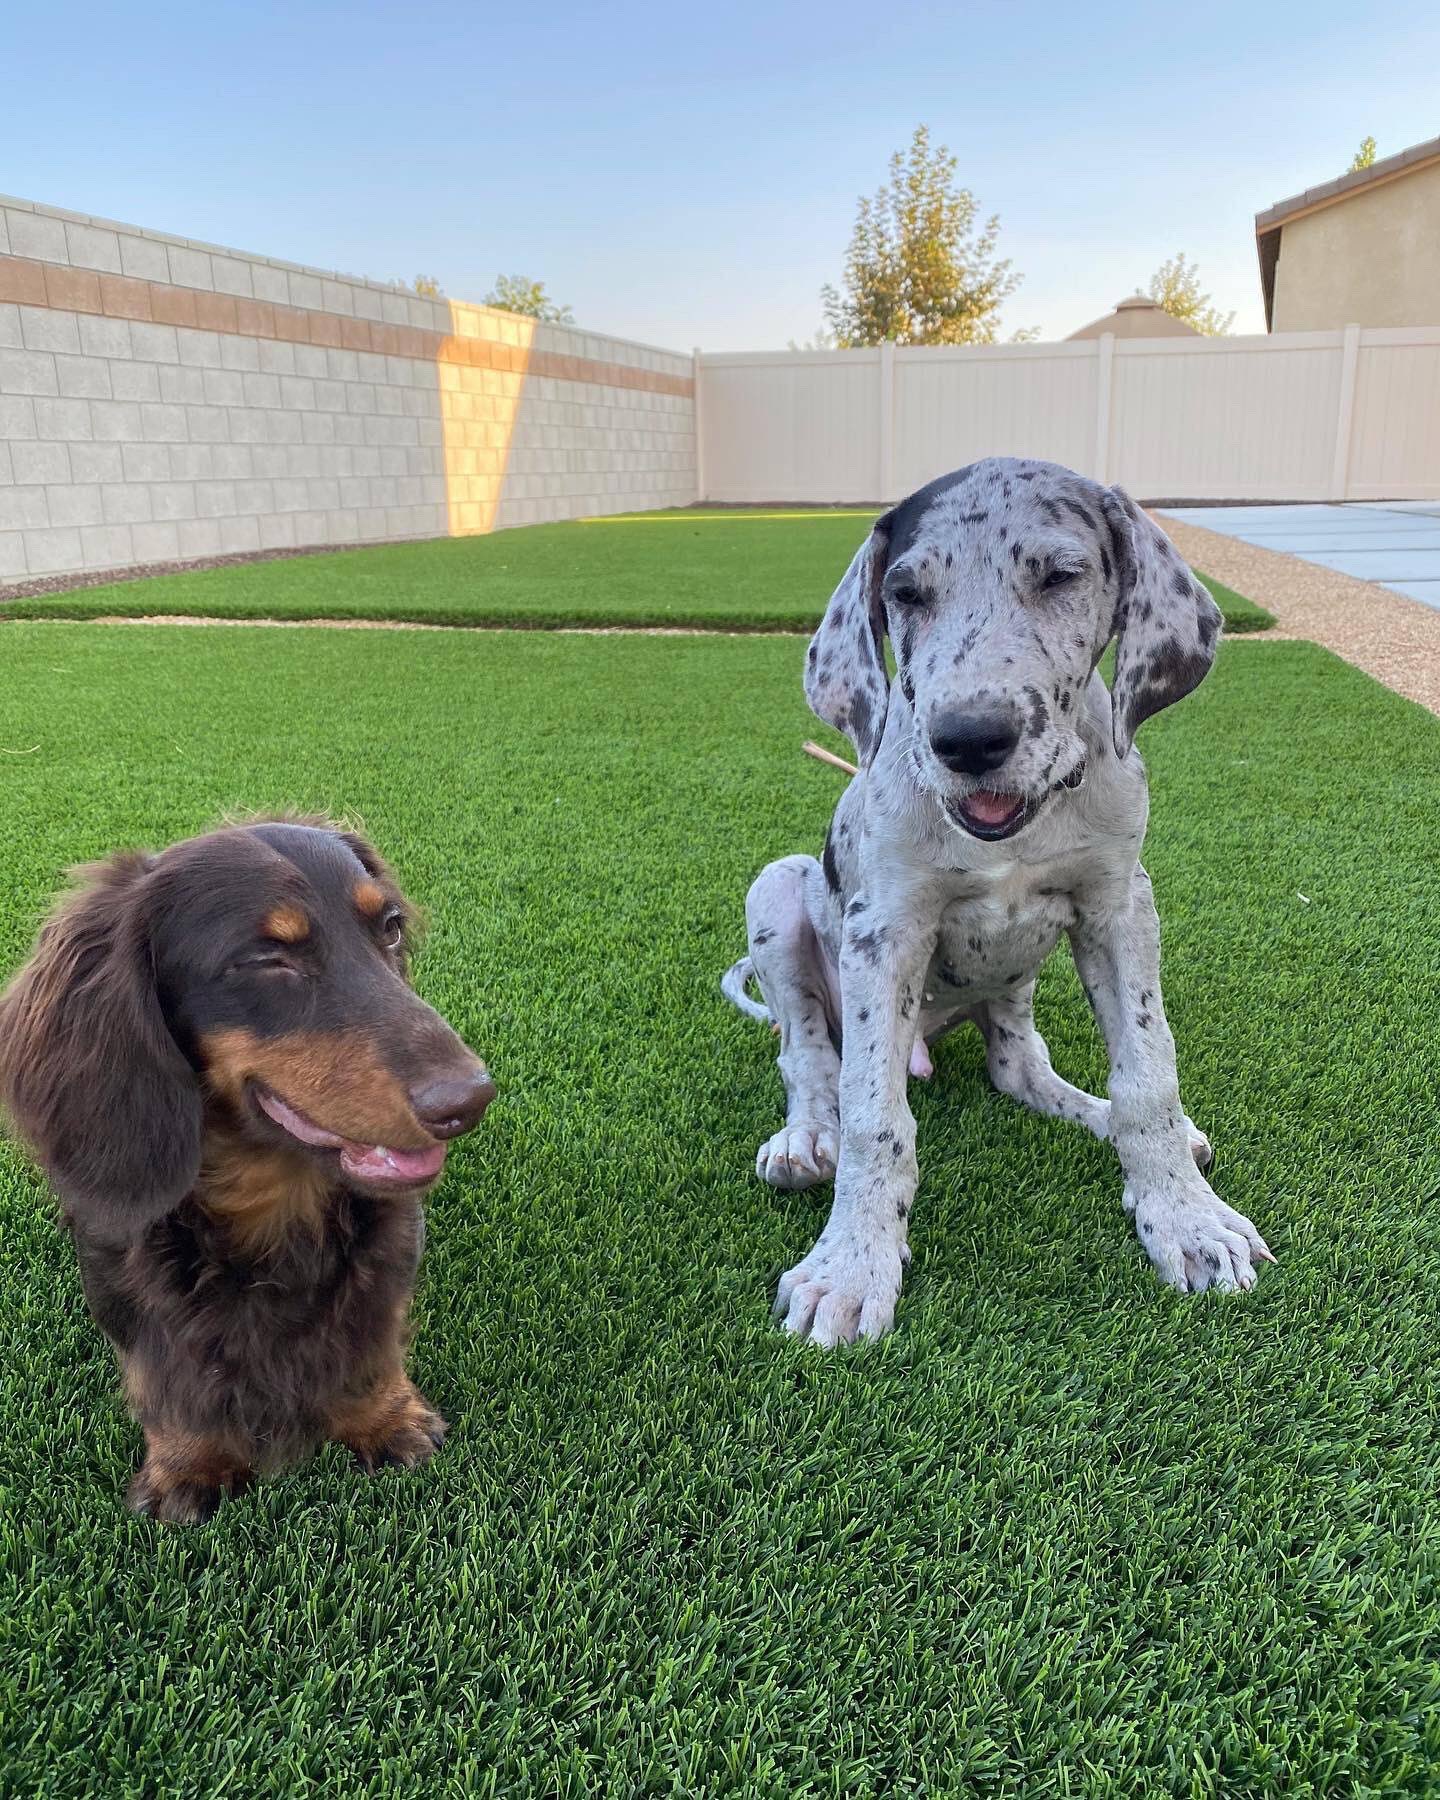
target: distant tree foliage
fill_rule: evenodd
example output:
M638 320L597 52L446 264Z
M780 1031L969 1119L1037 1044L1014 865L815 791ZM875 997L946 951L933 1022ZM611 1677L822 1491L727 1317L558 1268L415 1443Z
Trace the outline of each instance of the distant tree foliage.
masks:
M494 287L483 303L488 306L528 316L547 323L574 324L574 318L571 309L552 300L546 293L544 284L519 275L497 276Z
M957 159L943 146L932 149L926 125L916 128L908 151L891 156L888 181L873 196L860 198L839 292L827 283L820 295L828 327L840 349L890 343L918 345L997 342L1001 306L1021 283L1009 260L997 257L998 216L979 223L979 208L973 192L956 184Z
M1361 142L1347 172L1356 172L1370 168L1377 160L1377 145L1374 136L1367 136Z
M1169 315L1186 323L1202 334L1217 336L1229 334L1235 313L1222 314L1211 303L1211 296L1201 288L1197 267L1182 252L1163 263L1150 280L1148 291L1150 297Z
M431 299L438 299L443 297L443 291L437 278L424 275L416 275L413 282L413 289L418 296Z

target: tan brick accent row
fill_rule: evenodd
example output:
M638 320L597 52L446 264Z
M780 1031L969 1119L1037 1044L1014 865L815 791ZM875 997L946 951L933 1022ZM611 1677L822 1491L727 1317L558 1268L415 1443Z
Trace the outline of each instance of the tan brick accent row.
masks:
M217 333L408 358L507 374L516 373L686 397L693 395L692 379L633 367L504 344L471 335L457 336L406 326L41 262L18 256L0 255L0 302L211 331ZM454 310L468 314L479 310L457 305Z

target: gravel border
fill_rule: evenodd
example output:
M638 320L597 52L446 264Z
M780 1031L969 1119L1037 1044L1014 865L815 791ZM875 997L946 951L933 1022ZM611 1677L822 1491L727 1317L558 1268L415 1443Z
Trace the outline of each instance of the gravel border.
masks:
M1373 583L1326 569L1287 553L1264 549L1187 522L1163 518L1157 520L1188 562L1275 614L1278 630L1250 635L1253 641L1273 640L1281 635L1317 642L1399 693L1440 716L1440 612ZM1230 646L1242 639L1234 635L1226 640Z
M395 538L380 544L339 543L298 547L279 547L255 551L230 553L203 558L128 565L123 568L32 577L17 583L0 584L0 609L9 601L57 594L168 575L196 573L215 569L318 555L386 549L399 544L449 541L431 538Z

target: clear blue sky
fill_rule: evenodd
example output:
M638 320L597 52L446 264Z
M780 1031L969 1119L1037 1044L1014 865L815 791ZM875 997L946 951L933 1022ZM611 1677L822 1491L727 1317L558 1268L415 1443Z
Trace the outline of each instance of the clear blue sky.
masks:
M72 5L11 7L0 40L0 191L268 254L381 277L434 273L453 296L480 299L499 270L536 275L589 326L677 347L778 348L820 324L819 285L838 273L858 194L880 184L888 156L921 120L959 155L961 177L1002 221L1002 245L1025 277L1006 322L1061 337L1145 281L1164 256L1184 248L1239 329L1263 329L1251 223L1256 209L1341 172L1364 134L1376 135L1383 155L1440 132L1440 13L1422 24L1418 7L1277 3L943 6L826 4L544 6L233 4Z

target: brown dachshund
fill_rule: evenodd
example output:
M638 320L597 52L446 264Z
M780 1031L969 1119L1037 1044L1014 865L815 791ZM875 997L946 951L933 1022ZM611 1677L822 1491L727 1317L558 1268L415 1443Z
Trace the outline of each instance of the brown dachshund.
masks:
M323 822L279 820L217 830L154 855L122 853L88 869L42 929L34 954L0 1000L0 1098L62 1200L91 1312L118 1352L129 1402L146 1435L146 1458L129 1491L132 1507L168 1521L198 1523L251 1477L332 1438L346 1444L366 1468L423 1463L440 1444L447 1426L404 1374L407 1317L423 1241L422 1197L443 1171L447 1142L476 1126L496 1090L484 1066L408 983L410 909L385 864L360 837Z

